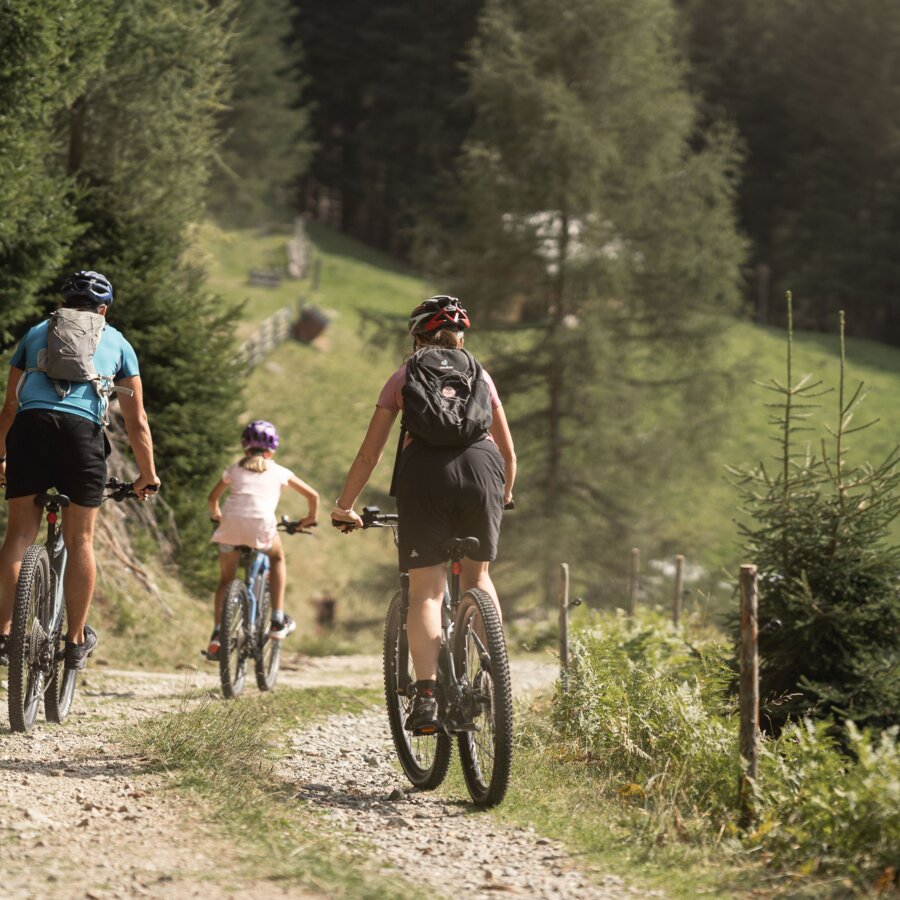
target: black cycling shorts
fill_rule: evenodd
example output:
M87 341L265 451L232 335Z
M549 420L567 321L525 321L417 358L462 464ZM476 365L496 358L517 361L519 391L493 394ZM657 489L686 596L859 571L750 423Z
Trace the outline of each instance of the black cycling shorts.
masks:
M496 445L489 439L467 447L431 447L414 441L402 452L398 471L396 497L399 517L399 566L402 571L435 565L443 562L440 545L452 537L477 537L481 546L469 556L476 561L492 561L496 558L503 507L504 483L504 461Z
M17 413L7 436L6 500L42 493L53 486L78 506L99 508L107 479L106 459L111 451L103 427L82 416L45 409L31 409Z

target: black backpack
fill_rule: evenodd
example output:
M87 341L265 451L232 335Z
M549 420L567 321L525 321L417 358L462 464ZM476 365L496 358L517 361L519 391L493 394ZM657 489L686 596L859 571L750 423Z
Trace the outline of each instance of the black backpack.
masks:
M492 414L490 390L484 377L482 367L469 351L427 347L417 351L407 362L406 381L402 389L403 405L402 424L397 456L397 463L407 433L414 439L430 446L441 447L468 446L484 438L492 425ZM394 495L397 467L396 463L390 493Z

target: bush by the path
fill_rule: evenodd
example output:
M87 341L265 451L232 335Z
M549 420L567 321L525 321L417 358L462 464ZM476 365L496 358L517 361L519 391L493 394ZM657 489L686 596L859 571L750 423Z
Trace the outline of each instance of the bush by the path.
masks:
M675 822L681 840L713 844L725 834L733 837L735 850L762 853L770 866L800 875L848 877L860 889L888 883L896 876L900 838L900 758L896 728L882 733L858 731L851 723L846 726L847 754L827 732L827 723L802 722L788 726L777 740L763 738L756 794L756 825L744 834L738 830L738 728L735 698L728 693L727 648L709 639L692 641L654 613L633 622L607 615L579 634L573 649L568 693L558 690L553 709L556 751L562 758L588 765L625 804L643 806L655 821L662 813Z

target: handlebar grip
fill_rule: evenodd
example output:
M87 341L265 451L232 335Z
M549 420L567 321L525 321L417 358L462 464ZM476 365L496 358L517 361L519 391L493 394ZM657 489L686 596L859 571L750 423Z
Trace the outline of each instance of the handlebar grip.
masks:
M355 530L358 526L351 522L337 520L332 517L331 522L333 527L341 529L348 529Z
M515 509L515 501L510 499L509 503L505 504L503 508L505 509L503 510L511 510Z

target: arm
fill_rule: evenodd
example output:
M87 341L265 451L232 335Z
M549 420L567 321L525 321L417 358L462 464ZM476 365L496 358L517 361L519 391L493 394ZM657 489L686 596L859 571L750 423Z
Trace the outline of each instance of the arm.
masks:
M116 384L135 392L132 396L120 393L119 400L129 441L139 472L138 478L134 484L134 489L140 500L146 499L148 486L159 485L160 481L156 474L153 456L152 438L143 402L142 386L140 376L130 376L118 380Z
M505 462L505 472L504 505L511 501L516 474L517 462L513 441L503 407L499 406L493 410L493 419L490 432Z
M16 394L16 389L24 371L16 367L11 367L9 373L5 399L0 414L0 457L4 458L0 466L0 483L5 484L5 477L6 465L5 461L6 453L6 438L18 409L18 400Z
M376 407L364 439L348 473L345 483L332 513L332 518L361 526L362 520L352 509L358 497L368 482L374 469L380 460L386 444L397 413L382 407Z
M302 528L306 528L316 523L318 512L319 495L313 488L297 477L292 475L291 479L288 482L288 486L302 495L306 498L308 505L308 512L306 517L300 520L299 525Z
M220 479L211 491L208 497L210 519L216 522L221 522L222 515L218 500L224 492L227 486L226 482Z

